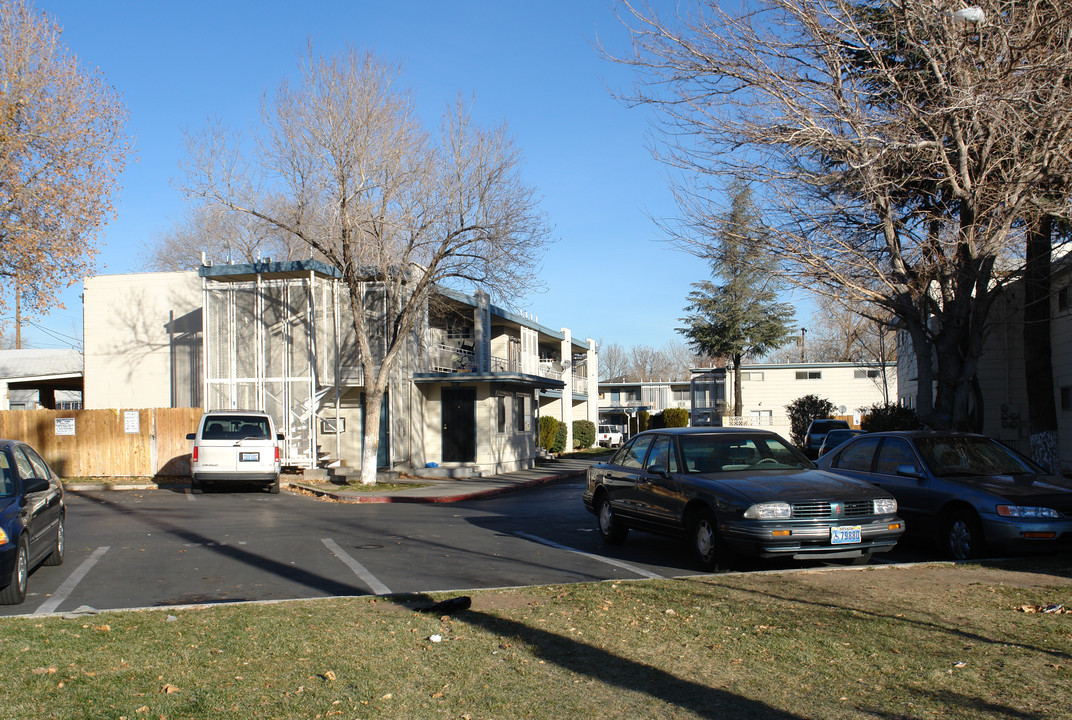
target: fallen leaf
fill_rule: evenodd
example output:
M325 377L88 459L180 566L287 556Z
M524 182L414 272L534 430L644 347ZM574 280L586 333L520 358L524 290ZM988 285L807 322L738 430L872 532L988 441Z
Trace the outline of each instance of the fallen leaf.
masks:
M53 666L48 668L42 667L36 668L32 670L32 673L36 675L47 674L53 674L57 672L57 667Z
M336 674L332 671L328 670L330 671L325 672L324 676L327 680L331 681L335 681L336 679Z
M151 709L147 706L142 706L138 708L137 707L136 714L147 714L150 710Z
M170 684L166 684L161 688L160 692L164 694L171 694L179 692L180 690L179 688Z
M392 693L388 693L384 695L383 695L381 699L384 700L389 700L393 698L393 694Z

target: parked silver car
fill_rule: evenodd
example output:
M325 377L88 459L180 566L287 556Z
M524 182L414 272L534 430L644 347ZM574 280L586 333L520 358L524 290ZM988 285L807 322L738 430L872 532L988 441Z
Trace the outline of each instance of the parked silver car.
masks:
M818 463L824 470L876 484L895 496L910 533L934 539L954 560L981 556L988 548L1001 551L1037 550L1050 551L1072 547L1072 480L1048 474L1027 458L987 436L965 433L916 431L869 433L848 441L821 458Z

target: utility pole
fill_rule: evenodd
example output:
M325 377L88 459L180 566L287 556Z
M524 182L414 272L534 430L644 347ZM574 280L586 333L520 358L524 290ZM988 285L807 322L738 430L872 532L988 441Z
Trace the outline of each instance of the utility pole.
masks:
M21 298L19 277L16 273L15 278L15 349L21 349Z

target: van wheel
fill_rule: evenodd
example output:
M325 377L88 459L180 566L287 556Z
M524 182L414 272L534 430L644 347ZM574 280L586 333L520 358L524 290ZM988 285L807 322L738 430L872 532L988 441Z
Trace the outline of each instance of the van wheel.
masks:
M277 476L274 481L270 482L267 489L270 494L279 494L280 490L280 478Z

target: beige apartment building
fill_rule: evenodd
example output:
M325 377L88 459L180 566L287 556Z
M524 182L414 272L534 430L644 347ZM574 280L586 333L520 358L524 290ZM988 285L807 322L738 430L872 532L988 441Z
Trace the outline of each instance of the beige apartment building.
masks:
M285 435L284 465L308 468L327 465L360 466L365 388L353 330L347 317L350 297L336 269L309 259L305 261L206 266L196 271L95 276L84 281L85 408L199 407L205 409L253 409L269 411ZM530 467L535 463L538 416L551 415L571 426L574 419L596 421L598 360L594 340L577 341L568 328L549 329L529 315L510 312L491 303L488 297L440 289L404 345L404 352L391 377L380 423L379 468L407 470L435 465L443 474L488 474ZM367 323L381 328L387 315L381 286L370 281L363 289Z

